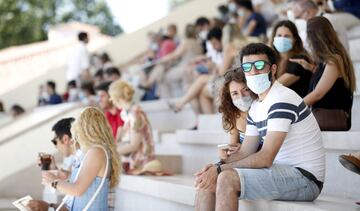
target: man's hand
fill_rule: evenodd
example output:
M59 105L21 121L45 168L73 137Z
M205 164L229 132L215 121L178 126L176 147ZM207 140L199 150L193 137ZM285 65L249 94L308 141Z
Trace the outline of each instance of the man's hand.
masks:
M206 166L199 171L194 174L194 176L198 177L205 172L211 167L215 165L213 164L207 164Z
M58 169L56 165L56 162L54 156L49 154L50 156L51 162L49 168L49 170L56 170ZM41 163L41 155L40 157L41 153L40 155L39 153L37 161L37 165L39 166L43 165Z
M230 146L227 152L228 157L229 156L239 151L241 146L241 144L239 143L235 143L237 144L230 144Z
M214 191L216 190L216 186L218 174L217 173L216 166L212 165L211 167L206 170L208 171L206 171L196 178L196 180L195 187L199 189Z
M30 200L28 204L27 203L27 208L32 211L47 211L49 208L49 204L47 202L39 200Z

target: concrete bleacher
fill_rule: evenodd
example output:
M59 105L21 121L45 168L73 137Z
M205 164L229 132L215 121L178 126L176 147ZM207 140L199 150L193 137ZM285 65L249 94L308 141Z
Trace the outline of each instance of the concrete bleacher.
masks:
M147 114L153 129L157 157L163 164L166 171L172 172L177 175L166 177L136 176L121 175L121 182L117 189L116 210L136 211L141 210L182 210L193 210L195 197L194 178L192 174L206 164L218 161L216 145L229 142L229 135L222 130L221 115L202 115L197 118L191 108L187 106L179 113L172 112L165 101L161 101L147 102L140 104ZM54 122L64 117L75 116L81 109L78 105L66 104L61 106L44 108L34 111L18 120L0 125L0 166L7 171L0 170L0 210L12 210L9 204L14 198L29 194L35 198L39 198L43 187L40 183L40 170L35 166L37 151L55 152L55 148L51 144L49 140L53 137L50 129ZM242 201L238 210L360 210L359 206L354 204L354 200L359 200L360 192L360 180L358 176L348 171L341 166L337 159L339 154L350 153L360 150L360 114L360 101L359 88L354 100L352 121L353 125L350 132L322 132L326 153L326 179L324 189L320 197L314 202L286 202L278 201L268 202L262 201L258 202ZM145 35L147 31L160 28L171 22L179 23L180 32L186 23L191 22L200 15L215 15L217 4L225 2L221 0L196 0L189 3L172 14L168 17L138 31L118 38L103 50L108 51L114 59L116 64L120 64L139 52L145 45ZM8 102L16 102L25 103L26 107L31 107L37 102L33 94L37 92L38 84L50 78L55 78L61 90L65 89L61 83L65 81L64 72L65 68L61 67L50 71L31 82L20 87L13 92L2 96ZM360 54L359 50L360 38L355 36L350 42L350 54L355 65L356 75L360 76ZM198 131L188 130L198 123ZM360 77L357 77L357 85L360 89ZM184 17L183 12L187 11L188 16ZM208 7L201 8L205 3Z
M217 144L227 143L229 140L229 135L222 130L221 117L218 113L217 115L200 115L198 119L198 130L177 130L172 133L164 133L160 134L156 144L156 151L160 153L176 154L182 156L182 174L169 177L146 177L148 176L136 177L123 175L121 183L117 190L117 200L116 205L119 210L144 210L144 203L149 210L193 210L195 197L194 178L193 174L206 164L217 162ZM360 196L360 181L357 175L350 172L341 166L337 159L340 154L347 154L360 150L360 143L358 139L360 136L360 131L351 131L349 132L322 132L323 140L326 153L326 177L323 191L319 198L314 202L258 202L240 201L239 210L339 210L340 208L346 210L360 210L359 206L355 205L356 196ZM141 202L142 203L134 203L134 201Z
M194 177L181 175L177 176L166 177L132 176L124 175L122 178L121 183L116 191L116 209L119 210L133 211L144 210L156 210L187 211L194 210L194 203L196 190L194 186ZM262 210L277 211L301 211L305 210L310 211L336 211L340 210L353 211L360 210L359 206L355 205L354 201L350 199L346 199L335 197L323 196L321 195L318 199L313 202L258 201L239 201L239 210L254 211Z

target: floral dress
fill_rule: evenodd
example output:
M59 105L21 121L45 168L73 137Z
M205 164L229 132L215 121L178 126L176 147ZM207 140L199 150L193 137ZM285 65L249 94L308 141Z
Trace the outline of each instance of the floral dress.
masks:
M128 113L124 110L122 111L121 116L125 123L121 133L121 142L130 142L131 138L131 132L135 132L141 134L142 138L141 143L139 147L135 152L131 153L127 157L129 164L129 172L136 170L141 170L145 164L155 158L154 151L154 144L151 126L149 121L144 111L138 106L133 106Z

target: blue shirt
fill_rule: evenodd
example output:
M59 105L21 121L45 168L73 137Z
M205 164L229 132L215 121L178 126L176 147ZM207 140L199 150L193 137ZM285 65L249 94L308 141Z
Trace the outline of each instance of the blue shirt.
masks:
M251 34L248 36L257 36L255 37L262 35L266 35L266 22L264 18L261 14L254 12L248 17L248 18L246 22L245 27L248 27L248 25L253 19L257 23L255 28Z
M49 101L46 103L50 105L58 104L62 103L62 99L59 95L55 94L54 94L49 97Z

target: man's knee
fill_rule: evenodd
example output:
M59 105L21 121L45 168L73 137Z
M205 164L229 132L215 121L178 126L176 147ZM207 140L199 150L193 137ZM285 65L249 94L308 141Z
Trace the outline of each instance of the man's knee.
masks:
M232 170L227 170L220 173L217 180L217 190L228 189L233 189L240 190L240 179L236 171L231 169Z

